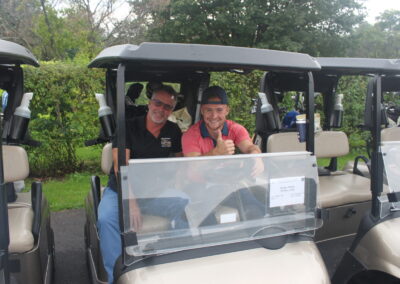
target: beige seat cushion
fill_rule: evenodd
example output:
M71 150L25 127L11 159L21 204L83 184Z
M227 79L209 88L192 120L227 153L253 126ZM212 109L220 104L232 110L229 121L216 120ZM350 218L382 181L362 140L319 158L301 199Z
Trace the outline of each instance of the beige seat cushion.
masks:
M354 203L363 202L371 200L370 179L362 176L346 173L348 172L339 171L330 176L319 176L319 193L318 197L319 205L323 208L337 206ZM389 190L387 185L383 184L383 192L388 194Z
M349 154L349 143L347 137L345 133L340 131L323 131L315 133L315 153L317 158L330 158L343 156ZM276 133L269 136L267 143L267 152L282 152L305 151L305 143L300 143L298 140L297 132L283 132L281 133Z
M148 215L143 215L143 220L142 227L140 231L140 233L159 232L168 230L170 226L170 221L166 218L158 216Z
M367 178L352 174L344 173L344 174L328 176L323 176L319 177L319 192L318 197L319 203L322 208L330 207L371 200L370 180Z
M34 238L32 232L33 217L34 213L31 207L12 207L8 209L9 220L10 236L10 240L9 249L10 253L23 253L32 250L34 246Z
M386 142L391 141L400 141L400 127L394 127L390 128L386 128L381 131L381 140Z
M29 168L28 157L26 152L24 148L17 146L3 145L2 152L3 150L4 178L5 182L12 182L20 180L23 180L28 177L29 173Z
M108 175L112 166L113 161L112 156L112 145L111 143L107 143L103 148L102 153L101 164L101 168L104 173Z

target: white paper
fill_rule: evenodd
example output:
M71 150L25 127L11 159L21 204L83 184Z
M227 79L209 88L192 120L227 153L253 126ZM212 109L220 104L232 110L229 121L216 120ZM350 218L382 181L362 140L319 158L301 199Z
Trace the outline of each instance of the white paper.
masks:
M230 213L228 214L221 214L220 217L220 222L221 224L225 223L229 223L234 222L237 220L236 215L236 213Z
M282 178L270 179L270 207L276 207L292 205L300 204L304 204L305 184L305 177L296 177Z

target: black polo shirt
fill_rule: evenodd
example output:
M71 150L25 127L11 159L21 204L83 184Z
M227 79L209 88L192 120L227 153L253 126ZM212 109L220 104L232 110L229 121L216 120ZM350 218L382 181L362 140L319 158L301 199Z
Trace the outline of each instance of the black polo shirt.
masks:
M156 158L169 157L176 153L182 152L181 139L182 134L178 125L168 120L162 129L161 129L159 137L154 137L146 128L146 116L141 116L127 121L126 130L126 148L130 150L130 159L141 158ZM109 176L108 186L115 191L117 187L117 184L113 166L112 167ZM117 148L117 142L115 138L113 141L113 148Z

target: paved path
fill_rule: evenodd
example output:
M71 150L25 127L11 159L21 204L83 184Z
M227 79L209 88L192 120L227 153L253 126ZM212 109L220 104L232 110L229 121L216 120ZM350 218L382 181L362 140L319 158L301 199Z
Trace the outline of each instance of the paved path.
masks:
M55 237L56 261L55 265L56 269L55 280L55 284L90 284L87 269L85 252L84 247L84 235L83 231L85 219L85 214L84 209L75 209L51 213L51 222Z
M83 231L85 219L85 214L84 209L76 209L57 212L53 212L51 216L52 227L55 235L56 257L56 271L55 284L90 284L87 269L86 258L84 248L84 236ZM331 277L345 252L347 247L351 245L352 237L343 239L331 241L317 245L325 262Z

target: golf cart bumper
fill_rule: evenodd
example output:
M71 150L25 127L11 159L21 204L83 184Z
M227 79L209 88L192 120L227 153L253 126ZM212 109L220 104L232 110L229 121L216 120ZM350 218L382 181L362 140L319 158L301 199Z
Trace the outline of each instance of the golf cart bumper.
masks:
M172 262L168 263L153 265L151 260L144 262L148 265L140 268L132 267L126 268L132 270L124 271L117 279L116 284L135 283L135 284L154 283L191 283L195 284L200 283L266 283L266 281L273 283L330 283L329 276L317 247L313 242L309 240L289 243L277 250L272 250L260 247L252 249Z
M359 243L354 252L354 254L361 263L369 270L375 270L385 272L400 279L400 245L398 241L400 238L400 217L390 219L378 224L368 231Z

